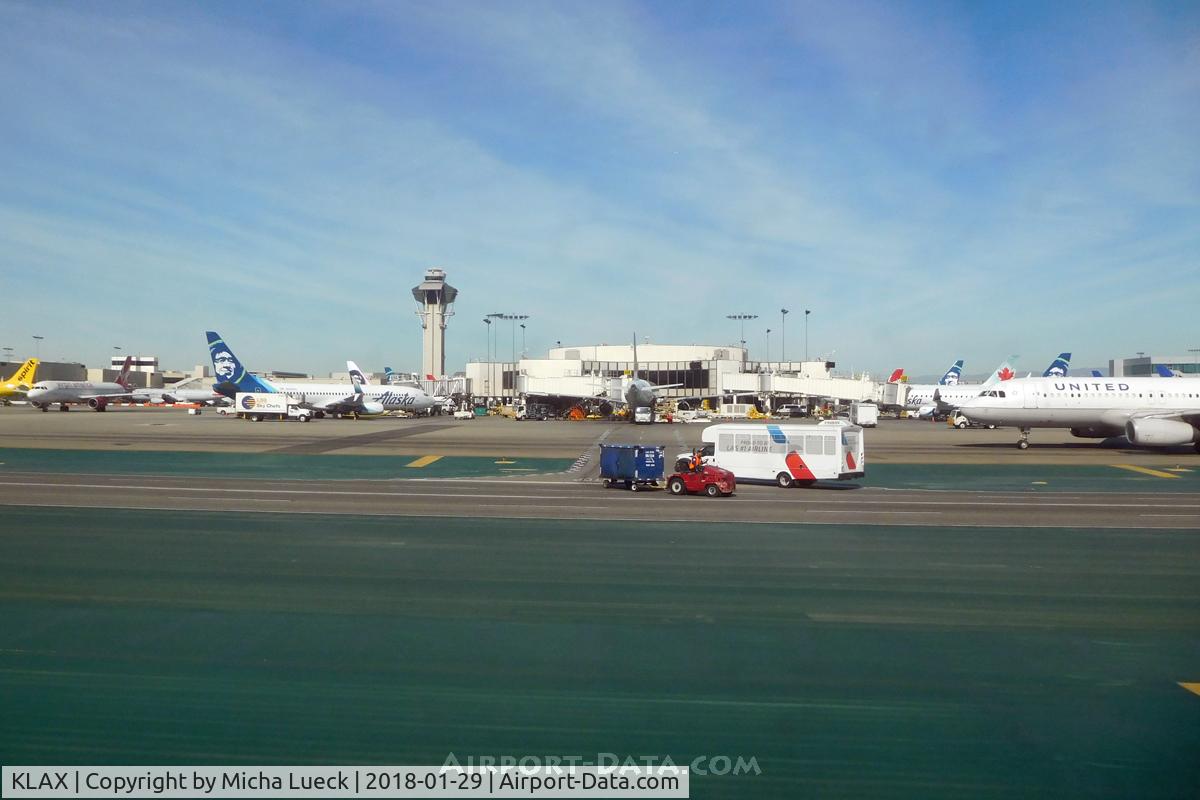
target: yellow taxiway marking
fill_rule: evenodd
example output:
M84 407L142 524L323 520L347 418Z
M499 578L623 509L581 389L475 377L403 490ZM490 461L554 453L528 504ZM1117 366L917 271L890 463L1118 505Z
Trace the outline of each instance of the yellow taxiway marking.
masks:
M425 455L407 464L406 467L413 468L419 468L427 466L441 459L443 456L435 455Z
M1121 464L1116 464L1112 467L1128 470L1161 478L1179 479L1179 476L1171 473L1135 465Z
M1195 694L1200 695L1200 683L1193 683L1179 682L1178 686L1179 685L1189 691Z

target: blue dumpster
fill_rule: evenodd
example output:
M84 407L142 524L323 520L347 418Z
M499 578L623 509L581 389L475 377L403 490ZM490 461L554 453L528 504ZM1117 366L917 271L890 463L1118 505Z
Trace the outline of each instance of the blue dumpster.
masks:
M657 485L664 474L664 447L656 445L601 444L600 472L605 487L621 485L636 492L641 485Z

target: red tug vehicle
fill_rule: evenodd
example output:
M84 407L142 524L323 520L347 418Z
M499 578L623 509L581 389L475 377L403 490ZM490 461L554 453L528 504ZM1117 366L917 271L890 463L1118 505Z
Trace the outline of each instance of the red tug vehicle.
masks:
M736 490L736 479L732 472L715 466L703 464L700 454L694 452L687 468L671 475L667 480L666 487L669 494L680 496L690 493L703 493L710 497L731 496Z

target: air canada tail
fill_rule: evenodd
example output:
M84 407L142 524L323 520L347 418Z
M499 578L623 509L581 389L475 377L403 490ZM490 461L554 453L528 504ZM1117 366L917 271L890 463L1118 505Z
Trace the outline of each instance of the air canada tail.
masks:
M29 358L23 363L5 383L11 384L18 388L27 389L33 384L36 371L40 360L36 358Z
M250 373L216 332L208 331L206 334L214 371L215 382L219 391L223 388L227 391L272 393L276 391L274 387Z
M964 362L961 358L955 361L938 382L941 385L953 386L958 384L961 374Z
M1042 377L1065 377L1068 375L1070 362L1072 353L1067 352L1059 354L1057 358L1051 363L1043 373Z
M998 382L1010 380L1016 376L1013 365L1020 356L1012 355L996 369L982 385L985 386L990 386Z

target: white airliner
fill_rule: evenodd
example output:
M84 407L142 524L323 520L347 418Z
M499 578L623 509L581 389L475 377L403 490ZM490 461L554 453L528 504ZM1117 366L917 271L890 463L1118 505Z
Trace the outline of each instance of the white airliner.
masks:
M968 399L976 396L986 388L998 382L1012 379L1015 375L1012 365L1019 356L1013 355L999 366L982 384L968 384L958 383L956 374L953 383L910 386L906 408L918 411L918 415L923 417L938 413L947 413Z
M363 386L360 380L352 380L352 385L278 382L267 381L249 373L216 332L208 331L207 338L218 391L233 393L246 392L284 393L296 399L303 406L313 409L318 417L325 414L354 416L377 415L389 410L426 411L433 405L434 400L419 388L406 386Z
M1190 382L1150 377L1122 378L1015 378L962 404L960 410L973 421L1020 428L1018 447L1026 450L1031 427L1068 428L1074 436L1084 438L1106 438L1123 434L1135 445L1167 446L1194 443L1200 453L1200 381L1193 387Z
M115 382L65 381L58 380L40 381L31 386L27 394L29 403L44 412L52 405L58 405L60 411L68 411L71 404L86 404L97 411L104 412L110 402L119 401L132 402L134 398L128 378L132 357L127 356Z
M147 388L135 389L133 393L135 402L147 402L156 404L169 403L193 403L212 406L227 405L232 402L231 398L216 392L213 387L197 388L194 384L202 379L194 377L179 382L169 387L159 388Z

